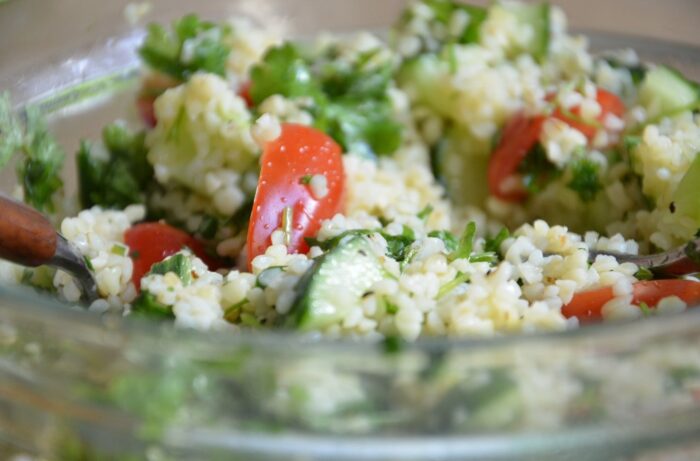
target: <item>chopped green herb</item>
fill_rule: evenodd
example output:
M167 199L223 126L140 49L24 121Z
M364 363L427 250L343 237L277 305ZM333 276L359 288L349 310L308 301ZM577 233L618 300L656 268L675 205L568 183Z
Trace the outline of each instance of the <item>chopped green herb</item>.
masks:
M651 280L655 277L651 270L645 267L640 266L638 270L634 275L638 280Z
M350 100L341 100L337 102L327 104L321 115L316 121L315 126L330 135L343 147L345 151L369 157L376 155L391 155L400 145L402 137L402 127L400 123L394 120L388 100L364 100L360 101Z
M387 93L393 70L393 63L388 61L379 65L370 65L377 51L371 50L360 54L354 62L346 62L333 47L318 55L304 51L300 45L288 42L280 46L270 49L263 58L251 71L251 96L255 104L259 104L269 96L279 94L292 99L302 97L311 98L312 104L308 110L314 117L314 125L331 136L343 147L344 151L368 156L392 154L400 145L402 129L401 124L394 120Z
M403 344L403 340L399 336L395 335L387 335L384 339L382 343L383 347L385 353L390 354L396 354L400 352L402 348Z
M387 241L387 255L400 262L406 261L411 256L411 246L415 239L409 235L405 235L393 236L381 231L366 229L358 229L346 231L330 239L323 241L313 238L304 238L309 246L318 246L324 251L329 251L336 247L342 240L351 236L369 236L373 234L379 234Z
M484 245L484 252L491 252L496 254L500 254L500 248L503 242L508 238L509 238L510 234L507 228L503 227L495 236L491 238L487 238Z
M399 236L392 236L382 232L380 234L384 237L387 242L387 254L394 259L400 262L408 262L415 255L415 250L412 246L416 238L409 234L403 234Z
M522 176L524 186L530 194L536 194L543 190L552 180L558 177L561 173L548 159L544 147L538 142L518 166L518 170Z
M399 310L398 306L390 301L384 297L382 298L384 307L388 315L395 315Z
M234 229L236 233L247 229L249 219L252 211L253 204L253 200L254 199L250 198L238 209L230 219L229 223Z
M250 91L251 97L255 104L259 104L267 98L275 94L280 94L290 98L306 96L315 98L321 96L321 90L317 81L313 78L310 67L299 46L287 41L283 45L269 49L260 62L251 69L251 86Z
M80 197L83 208L88 208L97 205L107 208L116 208L121 209L131 204L144 203L145 199L145 191L151 181L153 174L153 170L147 159L147 148L145 144L145 132L131 133L123 124L115 123L105 127L102 134L104 147L107 153L100 151L98 147L92 146L87 142L83 141L77 155Z
M25 202L41 211L55 211L55 195L64 185L60 175L66 155L49 132L45 121L40 113L38 108L34 106L27 107L25 111L26 119L24 123L13 111L8 93L1 93L0 98L0 168L7 164L11 157L18 153L22 153L22 158L17 164L17 173L18 181L23 188Z
M218 231L219 227L219 221L216 217L209 215L204 215L200 224L197 232L205 239L213 239Z
M451 46L455 44L469 44L479 42L481 26L489 11L483 7L452 0L421 0L418 4L431 12L432 19L435 23L440 24L445 32L438 42L432 43L421 42L421 47L416 53L439 52L441 47ZM394 28L396 35L401 36L413 33L411 26L415 13L413 8L406 10ZM463 12L466 16L467 20L462 28L458 29L450 27L453 16L459 11Z
M253 315L246 312L245 312L240 315L241 323L242 325L247 326L253 328L258 328L262 326L258 319Z
M300 178L299 183L303 185L309 185L312 179L312 175L305 175Z
M459 272L452 281L448 282L439 288L438 295L437 293L436 299L438 300L442 298L451 292L460 285L469 281L469 275Z
M483 262L487 262L491 264L497 263L499 258L497 254L492 252L485 252L473 254L469 257L469 261L473 263Z
M644 317L653 315L655 311L651 308L650 308L648 304L644 302L640 302L639 307Z
M129 254L130 257L134 260L136 260L140 258L140 252L136 250L132 250Z
M402 255L402 259L398 260L400 261L400 270L403 272L405 269L411 262L418 252L418 250L414 247L412 246L408 248L408 250Z
M139 49L139 56L152 68L181 81L187 80L190 76L199 71L225 76L227 60L231 50L225 42L232 30L227 25L218 26L210 22L200 20L196 15L190 14L173 23L171 31L167 31L164 27L158 24L150 24L146 38L143 44Z
M157 274L164 275L170 272L175 273L180 279L184 285L189 285L192 280L192 267L190 258L184 254L178 253L169 257L158 263L153 264L148 274Z
M224 313L224 317L227 321L231 322L235 320L240 314L241 309L249 302L245 297L244 299L235 304L232 305L225 309Z
M583 202L588 202L592 201L603 187L598 175L599 165L587 158L581 158L573 163L571 167L572 175L572 179L566 186L576 192Z
M434 209L432 205L428 204L427 206L420 211L417 215L418 219L424 220L428 218L433 211Z
M256 278L255 286L259 288L265 289L269 286L271 281L275 278L281 273L286 271L286 266L271 266L262 271Z
M415 234L414 230L410 227L406 225L402 225L402 232L401 236L409 240L415 240Z
M460 239L457 247L449 256L449 260L453 261L453 260L457 259L468 258L471 254L473 249L474 241L476 234L476 223L472 221L467 224L467 225Z
M83 259L85 263L87 268L92 271L94 271L94 267L91 261L87 256L83 256Z
M642 140L640 136L628 135L623 137L623 145L626 152L630 153L634 151L639 144L641 144Z
M144 290L141 293L132 304L132 312L136 314L142 314L147 316L170 319L174 318L174 315L172 311L172 307L163 304L157 301L156 297L149 292Z
M326 95L333 100L342 99L358 101L372 99L380 99L384 97L392 78L394 68L392 60L383 60L377 64L381 57L379 48L370 49L360 53L353 62L343 59L335 47L330 47L318 60L316 64L319 70L317 76Z
M623 63L619 60L615 58L609 57L604 59L610 66L616 69L625 69L629 71L632 81L636 85L640 84L644 79L647 72L647 68L643 64L631 65L627 65Z
M440 231L431 231L428 235L429 237L441 239L444 243L445 247L448 252L454 252L457 248L459 244L457 237L449 231L442 230Z
M127 253L127 247L123 245L119 244L114 244L111 249L111 253L116 254L114 255L125 256Z

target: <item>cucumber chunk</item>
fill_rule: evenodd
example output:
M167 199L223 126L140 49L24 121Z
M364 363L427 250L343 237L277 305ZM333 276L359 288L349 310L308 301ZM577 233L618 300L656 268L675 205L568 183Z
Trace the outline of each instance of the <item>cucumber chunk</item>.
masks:
M340 242L337 247L320 257L302 278L297 286L297 296L292 308L284 321L287 326L308 330L323 328L341 320L349 310L360 304L362 297L375 282L383 278L384 270L371 247L371 243L366 236L354 236Z
M405 62L400 71L397 78L399 85L415 98L417 102L423 104L443 117L449 117L456 100L454 96L450 76L449 64L435 54L424 54Z
M549 52L550 32L550 5L547 3L531 4L521 3L510 3L501 5L504 9L515 15L520 23L531 26L533 33L524 47L524 51L530 54L538 60L542 60L546 58Z
M665 116L671 116L684 111L696 109L700 106L700 88L697 83L688 80L676 70L665 66L659 66L647 72L645 77L641 84L639 92L639 100L642 106L647 110L648 120L656 120Z
M460 130L452 128L447 134L432 150L432 164L434 175L444 185L451 200L455 203L461 205L482 205L488 196L487 172L491 147L489 141L476 139L465 130Z
M687 172L686 172L674 194L674 203L676 208L676 212L692 218L698 227L700 227L700 152L696 154Z

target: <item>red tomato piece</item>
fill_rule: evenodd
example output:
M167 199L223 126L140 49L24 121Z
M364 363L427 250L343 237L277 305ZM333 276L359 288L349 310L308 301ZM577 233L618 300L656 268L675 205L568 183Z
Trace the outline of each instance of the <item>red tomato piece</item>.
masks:
M168 76L158 73L154 73L146 76L143 80L141 90L137 98L136 104L140 115L147 127L152 128L157 124L157 119L155 114L154 105L155 99L168 89L177 86L180 82Z
M291 252L305 253L309 248L304 238L315 236L323 220L332 218L335 214L341 211L345 180L341 149L329 136L313 128L296 124L283 124L281 135L265 147L261 160L262 166L249 224L247 245L248 265L257 256L264 253L271 242L271 234L282 225L282 214L288 206L292 209L292 215L288 247ZM314 175L325 175L327 190L323 197L316 197L309 182Z
M488 181L490 193L503 200L511 202L521 202L527 198L527 193L517 172L519 165L538 141L544 124L547 118L543 116L527 117L521 113L517 113L508 123L503 130L499 144L490 157L488 172ZM625 115L625 107L621 100L615 95L605 90L597 89L597 100L601 107L601 114L596 118L598 122L603 123L609 113L621 118ZM565 115L561 109L557 108L552 116L565 122L574 128L580 131L590 140L594 138L598 127L586 123L579 119ZM570 113L577 117L580 115L580 107L573 107ZM546 97L550 101L554 99L554 93Z
M602 320L602 306L613 298L613 292L612 287L602 287L604 288L595 289L575 294L570 302L562 307L562 314L567 318L577 317L580 323L584 324L596 322Z
M137 98L137 107L141 118L148 128L152 128L156 126L157 121L154 108L155 96L146 95L142 95Z
M609 113L619 118L623 118L625 113L625 106L618 96L612 93L602 89L598 89L596 95L596 99L601 108L601 112L595 120L602 125ZM578 118L573 118L564 114L562 110L558 107L554 112L553 117L562 120L572 127L583 133L587 137L589 141L593 139L598 131L598 127L592 124L589 124L579 118L581 115L581 110L579 106L571 108L571 113Z
M632 304L637 305L644 303L648 306L653 308L664 298L670 296L677 296L691 307L700 304L700 282L680 279L671 279L669 280L641 281L634 284ZM602 317L602 306L614 297L610 286L575 294L570 303L562 307L562 314L568 318L577 317L582 324L600 321Z
M124 235L124 241L129 247L133 265L133 271L132 280L139 291L142 277L150 270L152 265L176 253L185 247L189 248L192 252L206 263L210 269L214 270L221 267L219 261L209 256L200 242L185 232L161 222L151 222L138 224L128 229Z
M251 84L250 80L240 85L238 93L241 98L244 99L248 108L252 108L254 106L254 102L250 93Z
M522 180L517 172L518 167L530 150L534 147L538 140L546 118L542 116L532 117L527 117L520 112L513 117L503 130L499 144L490 157L488 168L488 181L490 193L503 200L515 202L524 200L527 196Z

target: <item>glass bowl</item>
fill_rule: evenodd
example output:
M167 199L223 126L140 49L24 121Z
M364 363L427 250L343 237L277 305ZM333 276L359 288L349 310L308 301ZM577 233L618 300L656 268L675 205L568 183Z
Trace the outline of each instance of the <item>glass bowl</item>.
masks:
M325 340L278 332L198 333L132 319L91 315L15 287L0 286L0 456L21 453L54 460L226 460L478 460L491 459L544 460L663 459L670 451L683 459L700 458L700 310L638 322L600 325L571 332L508 337L485 341L424 339L412 344ZM12 0L0 6L0 89L10 91L18 104L37 103L52 119L52 127L69 153L74 151L80 137L94 136L103 124L131 110L137 71L134 51L144 31L121 20L126 1L102 2ZM194 7L186 1L157 2L147 19L169 20L194 9L211 18L240 12L265 20L281 17L297 37L323 30L342 32L360 28L382 30L395 16L403 1L325 2L321 1L233 2L216 0ZM594 49L634 47L648 60L672 64L696 79L700 78L700 47L599 31L591 35ZM606 11L604 1L565 5L581 12L582 25L597 25L589 11ZM662 5L635 13L644 25L669 14ZM691 24L696 2L680 2ZM11 190L12 179L2 175L2 189ZM74 187L75 179L67 174L66 185ZM645 35L669 34L661 28ZM692 42L692 34L679 38ZM635 31L629 23L621 29Z

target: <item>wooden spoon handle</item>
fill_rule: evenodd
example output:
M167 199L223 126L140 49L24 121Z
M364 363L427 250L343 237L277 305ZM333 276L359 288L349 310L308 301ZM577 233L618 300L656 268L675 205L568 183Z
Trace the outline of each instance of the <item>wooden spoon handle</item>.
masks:
M0 258L6 259L21 265L33 267L47 263L56 254L57 242L57 234L50 222L47 218L37 211L4 195L0 194Z

